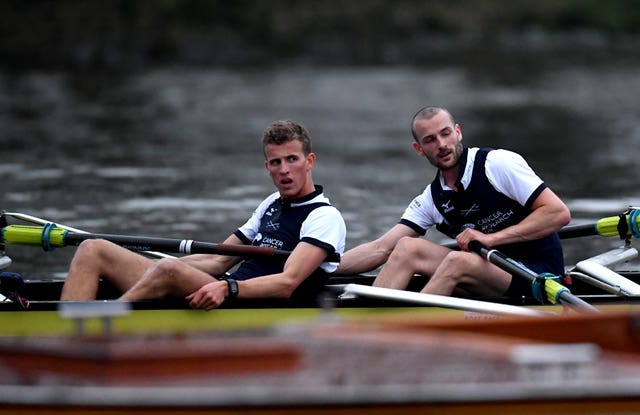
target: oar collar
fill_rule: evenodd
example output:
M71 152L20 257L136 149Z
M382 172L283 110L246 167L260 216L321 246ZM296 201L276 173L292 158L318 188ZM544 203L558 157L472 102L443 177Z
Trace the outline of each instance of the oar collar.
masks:
M51 242L51 234L52 230L56 228L58 226L54 223L47 223L43 226L41 239L42 243L42 247L44 251L48 252L53 251L54 248L52 247Z

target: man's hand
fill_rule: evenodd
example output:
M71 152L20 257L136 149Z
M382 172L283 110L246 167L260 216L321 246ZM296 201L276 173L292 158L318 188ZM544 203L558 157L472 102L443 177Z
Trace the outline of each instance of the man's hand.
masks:
M225 281L214 281L203 286L199 289L186 297L189 302L189 307L196 309L203 309L209 311L221 305L225 299L229 287Z
M494 238L489 234L485 234L473 229L467 228L460 233L456 237L456 241L461 250L465 251L469 251L468 245L471 241L476 240L483 244L484 246L488 247L492 247L494 242L493 240Z

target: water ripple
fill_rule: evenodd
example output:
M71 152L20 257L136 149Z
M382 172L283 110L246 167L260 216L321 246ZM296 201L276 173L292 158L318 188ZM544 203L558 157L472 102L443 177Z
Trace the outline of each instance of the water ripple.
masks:
M199 199L185 198L159 197L157 198L141 198L131 199L117 204L116 208L121 211L125 212L142 211L150 211L166 209L193 210L225 210L254 209L262 199L245 198L237 200L219 199Z

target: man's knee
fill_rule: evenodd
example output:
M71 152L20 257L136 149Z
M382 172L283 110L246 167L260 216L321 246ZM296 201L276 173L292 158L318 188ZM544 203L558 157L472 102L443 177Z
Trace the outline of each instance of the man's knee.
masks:
M396 245L391 254L393 256L399 259L402 259L410 257L414 257L415 255L420 253L420 247L419 247L421 240L411 237L403 237L398 240Z
M95 264L99 264L102 259L106 258L106 254L108 247L109 242L104 240L96 239L88 239L81 242L78 247L74 256L74 260L79 261L77 260L89 261Z
M465 270L472 266L473 255L468 252L458 251L450 251L444 258L441 264L449 269L454 270Z
M403 261L415 261L424 263L424 261L435 262L440 262L441 258L445 255L447 250L445 248L434 243L423 239L412 237L403 237L398 242L392 253L396 260Z
M474 255L467 252L457 251L451 251L443 259L438 267L444 271L438 274L456 284L456 286L460 283L464 281L465 276L469 275L470 271L474 268Z
M83 241L78 245L77 251L86 254L90 254L94 255L100 253L104 247L104 241L99 239L87 239Z
M163 258L154 263L148 273L148 278L154 280L156 283L161 282L168 283L172 282L175 278L178 272L178 264L176 260L169 258Z

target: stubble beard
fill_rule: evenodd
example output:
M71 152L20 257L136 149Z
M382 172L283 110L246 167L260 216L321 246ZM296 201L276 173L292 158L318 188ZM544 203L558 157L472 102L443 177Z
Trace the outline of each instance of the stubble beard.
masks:
M452 155L452 161L446 164L439 162L437 158L432 159L428 158L430 164L442 171L446 171L457 167L459 163L461 156L463 152L463 146L461 142L462 141L458 141L453 150Z

